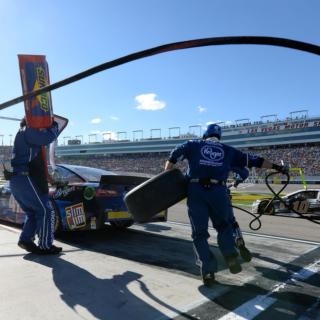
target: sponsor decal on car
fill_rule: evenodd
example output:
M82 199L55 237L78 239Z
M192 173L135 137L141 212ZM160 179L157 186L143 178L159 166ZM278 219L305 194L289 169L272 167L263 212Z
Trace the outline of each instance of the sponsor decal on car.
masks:
M66 217L67 222L69 227L71 230L83 227L86 225L86 220L83 203L79 203L71 206L65 207Z
M108 213L107 211L107 216L108 220L119 219L127 219L132 218L132 216L129 212L125 211L109 211Z
M72 192L75 191L75 186L71 186L69 187L59 188L54 192L53 197L55 199L62 197L65 197Z

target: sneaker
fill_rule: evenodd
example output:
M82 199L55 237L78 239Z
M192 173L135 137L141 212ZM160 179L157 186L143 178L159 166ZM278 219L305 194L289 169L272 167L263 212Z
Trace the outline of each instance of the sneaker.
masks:
M214 285L215 281L215 276L213 272L210 272L203 275L202 279L203 277L203 282L206 287L212 287Z
M245 262L250 262L252 259L252 255L250 251L244 246L240 246L239 249L240 255Z
M62 251L62 247L57 247L54 245L53 245L48 249L40 249L39 247L39 254L44 255L58 254Z
M237 256L226 256L225 259L229 269L231 273L236 274L241 272L242 270L242 268L240 264L237 259Z
M40 248L33 242L31 241L32 242L21 241L21 240L18 242L18 246L23 249L27 251L27 252L34 253L39 253Z

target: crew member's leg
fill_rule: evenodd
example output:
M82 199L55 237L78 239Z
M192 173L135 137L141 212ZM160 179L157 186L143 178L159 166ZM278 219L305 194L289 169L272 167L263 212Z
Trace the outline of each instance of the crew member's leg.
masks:
M42 217L38 219L39 235L39 247L42 249L49 249L52 247L54 239L54 210L50 201L49 200L48 195L41 195L40 197L42 205L44 209L44 213Z
M53 208L49 199L48 194L41 194L29 177L28 178L30 185L33 189L34 193L34 201L33 203L36 214L35 216L37 221L37 231L39 239L39 243L40 253L47 254L55 254L61 252L62 248L53 245L54 235L54 213Z
M192 236L197 263L199 265L201 273L204 279L206 285L205 276L211 274L211 279L210 281L214 280L214 274L217 270L217 261L209 247L208 240L209 236L208 229L208 222L209 218L208 207L201 195L201 186L194 184L190 184L188 195L188 213L191 225L192 231Z
M231 222L230 200L226 188L218 185L214 185L210 191L206 195L207 200L210 205L210 217L217 232L217 236L218 244L222 254L223 254L230 270L233 273L237 273L241 271L241 267L237 260L238 252L235 245L233 233L233 226Z
M10 187L13 195L15 199L19 205L26 215L24 224L19 240L18 245L29 252L36 252L38 248L34 243L34 239L36 232L37 227L37 223L34 210L32 206L33 202L33 190L29 184L26 176L13 176L10 182Z

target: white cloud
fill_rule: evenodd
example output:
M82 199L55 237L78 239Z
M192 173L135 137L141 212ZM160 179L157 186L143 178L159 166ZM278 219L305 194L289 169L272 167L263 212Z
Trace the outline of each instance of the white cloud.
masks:
M110 119L114 121L118 121L119 119L119 117L115 116L110 116Z
M166 103L163 101L158 100L156 99L157 95L153 93L148 93L146 94L142 94L135 97L135 99L138 103L138 106L136 106L136 109L140 110L144 110L153 111L164 109L166 107Z
M92 124L97 124L101 123L102 119L100 118L95 118L91 119L91 121Z
M197 108L200 114L201 113L208 111L207 110L207 108L200 106L197 107Z

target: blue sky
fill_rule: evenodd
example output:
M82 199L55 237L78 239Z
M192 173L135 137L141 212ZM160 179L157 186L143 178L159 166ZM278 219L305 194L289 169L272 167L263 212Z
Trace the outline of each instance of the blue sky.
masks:
M182 133L188 131L189 126L198 125L204 126L209 122L222 121L227 122L245 118L255 121L264 115L277 114L279 119L284 119L293 111L309 109L309 116L320 116L320 57L295 50L269 46L231 45L224 46L197 48L170 52L131 62L95 75L52 92L54 112L68 118L70 123L60 137L82 135L85 142L90 134L98 134L90 138L101 140L103 135L107 138L117 132L127 132L127 138L131 139L133 130L142 130L145 138L150 137L150 129L161 129L162 136L167 136L169 127L180 127ZM46 55L50 70L51 84L102 63L142 50L168 43L199 38L248 35L282 37L320 45L320 2L316 0L254 0L250 1L238 0L157 0L99 0L37 1L0 0L1 41L0 70L0 103L22 95L17 54L41 54ZM9 135L17 132L17 123L1 120L0 133L4 135L4 143L9 143ZM21 103L0 112L0 116L23 117L25 107Z

